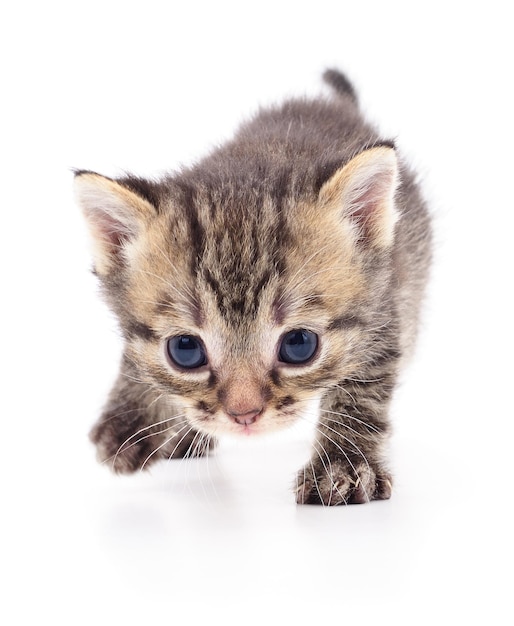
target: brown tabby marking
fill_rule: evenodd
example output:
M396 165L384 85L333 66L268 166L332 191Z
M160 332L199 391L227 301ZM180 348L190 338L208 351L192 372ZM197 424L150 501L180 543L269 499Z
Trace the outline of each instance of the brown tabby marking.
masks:
M100 458L120 473L143 469L159 458L205 454L223 433L255 435L308 419L310 407L319 406L318 434L311 459L297 476L296 496L299 503L343 504L391 497L391 477L385 466L383 449L389 434L388 408L401 363L412 347L430 259L430 223L413 177L390 142L383 140L361 117L353 88L343 75L332 69L324 76L336 91L333 98L289 100L279 107L263 110L237 132L235 138L192 167L154 182L131 176L114 180L84 170L75 176L77 195L93 237L95 270L108 303L118 317L126 342L119 377L91 434Z

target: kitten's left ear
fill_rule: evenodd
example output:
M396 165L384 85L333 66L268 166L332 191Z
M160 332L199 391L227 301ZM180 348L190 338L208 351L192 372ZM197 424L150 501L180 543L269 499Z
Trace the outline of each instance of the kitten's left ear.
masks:
M341 168L322 186L319 195L319 200L323 206L335 208L339 213L339 219L348 219L357 230L359 242L378 248L387 248L392 245L394 238L394 226L399 217L399 213L395 206L394 197L399 182L398 165L394 148L387 146L379 146L362 152Z
M92 235L94 247L93 251L95 267L98 274L106 275L117 266L124 262L124 251L127 243L137 238L156 211L155 207L148 201L119 182L92 172L79 172L75 175L75 195L85 217Z

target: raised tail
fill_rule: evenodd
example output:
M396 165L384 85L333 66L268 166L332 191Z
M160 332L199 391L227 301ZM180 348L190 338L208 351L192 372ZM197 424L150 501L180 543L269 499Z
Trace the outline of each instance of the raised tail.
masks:
M327 69L323 74L323 80L333 88L338 93L348 97L356 104L358 104L358 97L352 84L344 74L338 70L334 69Z

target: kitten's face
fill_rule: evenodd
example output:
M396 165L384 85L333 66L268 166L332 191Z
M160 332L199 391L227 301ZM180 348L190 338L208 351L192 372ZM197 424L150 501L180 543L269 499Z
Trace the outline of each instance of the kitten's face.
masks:
M97 242L96 267L112 307L118 314L126 339L126 354L142 378L183 408L191 424L208 434L235 433L247 434L264 432L290 425L303 417L312 401L319 399L325 390L353 372L364 354L370 313L369 301L374 289L367 272L371 246L361 247L362 231L350 220L341 218L341 184L348 193L349 180L329 180L317 196L282 198L279 207L272 195L258 196L251 191L224 195L197 189L193 192L170 181L162 184L152 204L125 186L92 174L82 175L81 200ZM386 227L366 222L366 228L375 228L377 239L387 236ZM100 217L94 212L99 203L104 207Z

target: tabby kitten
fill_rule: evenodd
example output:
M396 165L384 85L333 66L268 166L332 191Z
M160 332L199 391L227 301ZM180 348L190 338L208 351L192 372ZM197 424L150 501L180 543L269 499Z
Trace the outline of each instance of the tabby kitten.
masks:
M205 455L223 433L255 435L294 424L315 407L320 417L311 460L298 473L295 490L298 503L347 504L391 497L391 477L384 463L384 446L389 434L388 408L401 363L412 345L430 258L430 218L411 174L393 147L362 119L353 88L343 74L330 69L323 77L334 88L331 98L289 100L280 106L263 110L239 129L234 138L195 165L157 181L128 176L114 180L89 171L76 171L76 193L94 240L94 267L107 301L119 319L125 342L120 374L100 418L90 433L100 458L118 472L134 472L162 458Z

